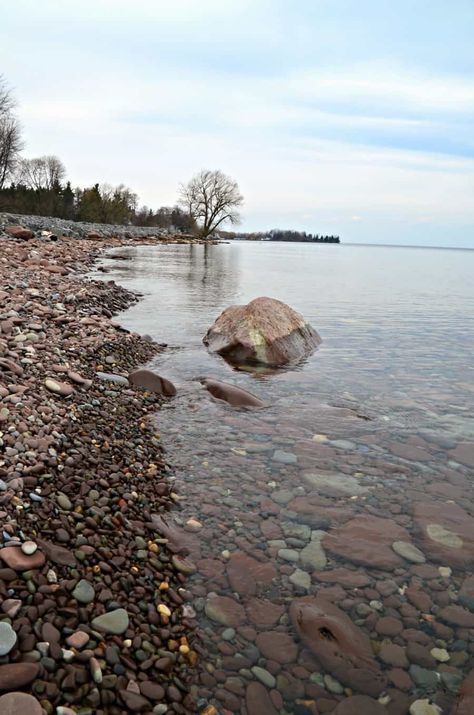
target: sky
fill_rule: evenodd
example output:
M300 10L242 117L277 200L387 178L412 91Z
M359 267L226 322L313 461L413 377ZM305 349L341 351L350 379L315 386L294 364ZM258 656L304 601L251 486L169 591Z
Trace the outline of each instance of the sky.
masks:
M141 202L153 208L176 203L178 186L202 168L218 169L236 179L245 198L240 229L246 231L285 228L340 235L342 241L474 247L474 0L224 0L17 0L2 4L0 16L0 71L15 91L26 143L24 156L59 155L74 187L98 183L125 184L139 194Z

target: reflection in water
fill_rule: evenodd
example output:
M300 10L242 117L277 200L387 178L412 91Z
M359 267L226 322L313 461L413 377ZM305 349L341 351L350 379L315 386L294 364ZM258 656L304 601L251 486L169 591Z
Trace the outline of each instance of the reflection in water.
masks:
M177 347L155 358L154 368L177 383L179 394L156 418L184 499L177 518L192 538L187 540L198 572L190 579L196 615L206 652L195 689L202 705L211 701L220 713L331 713L353 693L381 701L382 712L403 715L415 700L436 701L441 713L449 713L474 653L474 502L472 472L474 465L474 396L472 352L474 341L474 253L370 247L240 244L225 246L167 246L132 250L133 262L110 262L116 281L145 294L145 300L122 315L124 325ZM232 371L223 360L206 352L200 340L217 315L230 304L247 302L259 294L283 299L307 318L323 337L322 346L300 369L263 376L258 382L245 373ZM193 378L205 374L237 384L259 395L269 407L257 412L240 411L213 400ZM291 621L289 604L309 595L312 607L293 606L293 612L303 613L303 621Z

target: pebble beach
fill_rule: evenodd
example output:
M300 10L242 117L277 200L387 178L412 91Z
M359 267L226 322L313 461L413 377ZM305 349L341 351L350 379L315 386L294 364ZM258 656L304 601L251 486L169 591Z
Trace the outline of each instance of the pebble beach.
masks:
M123 712L188 713L196 711L186 683L199 656L194 648L184 565L175 555L163 531L163 516L180 500L172 487L157 428L147 417L159 408L160 396L128 386L126 375L162 348L150 340L124 331L112 316L138 299L112 282L88 281L83 277L103 248L128 244L130 239L80 240L54 236L23 241L5 237L0 247L0 713L116 715Z

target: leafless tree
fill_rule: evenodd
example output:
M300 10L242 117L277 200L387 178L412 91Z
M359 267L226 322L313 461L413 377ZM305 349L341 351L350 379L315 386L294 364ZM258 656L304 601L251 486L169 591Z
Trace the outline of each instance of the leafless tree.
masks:
M11 91L3 78L0 74L0 190L4 186L6 181L13 173L17 163L18 157L23 145L21 137L21 130L19 122L14 113L15 101Z
M19 162L18 175L18 181L30 188L35 189L45 189L50 190L56 185L61 183L66 175L66 170L59 158L53 155L49 155L31 159L23 159Z
M188 211L190 216L198 223L200 235L204 238L210 235L222 224L226 221L235 224L239 222L240 216L236 209L243 203L243 197L240 193L238 185L234 180L219 171L202 170L191 179L188 184L182 184L179 188L179 203Z

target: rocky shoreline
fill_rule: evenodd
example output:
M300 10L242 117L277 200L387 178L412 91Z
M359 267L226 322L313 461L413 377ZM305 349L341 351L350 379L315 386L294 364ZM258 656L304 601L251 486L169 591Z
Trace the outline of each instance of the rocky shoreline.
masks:
M127 712L164 713L195 713L195 705L188 686L199 654L193 640L193 612L187 602L191 596L185 588L186 569L163 534L163 515L178 501L154 424L146 418L159 407L160 396L131 387L125 378L131 369L149 360L161 347L149 340L123 330L111 317L138 299L112 282L85 281L83 277L103 248L137 243L137 239L108 239L95 242L62 237L58 240L0 240L0 591L0 713L111 715Z
M131 226L95 223L79 222L52 217L13 214L9 213L0 213L0 239L8 237L13 228L23 228L26 232L23 237L29 239L36 237L53 237L86 238L96 240L115 238L134 240L158 239L163 243L214 243L218 242L208 239L204 240L194 236L171 232L167 229L156 227ZM23 238L19 234L17 238Z

